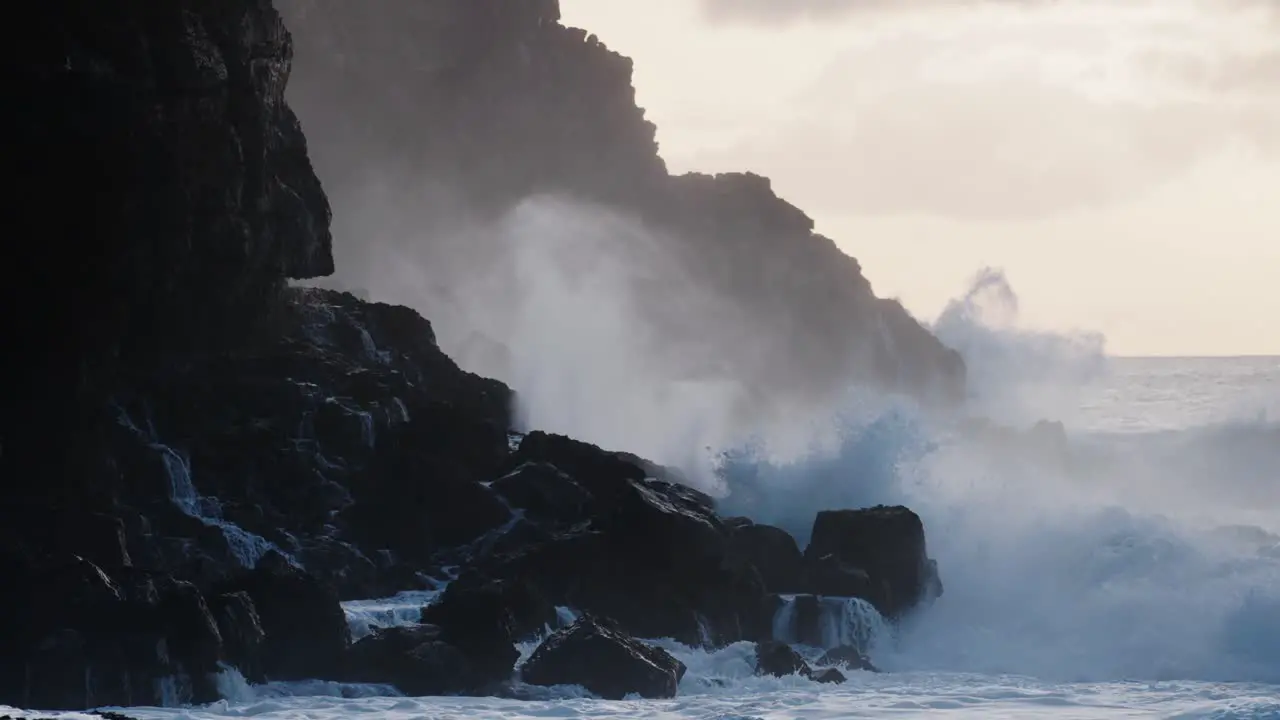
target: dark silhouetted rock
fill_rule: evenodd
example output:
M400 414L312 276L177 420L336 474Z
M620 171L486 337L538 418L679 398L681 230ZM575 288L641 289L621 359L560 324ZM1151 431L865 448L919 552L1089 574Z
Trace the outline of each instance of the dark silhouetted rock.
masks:
M833 667L829 667L824 669L814 671L810 677L813 681L823 684L840 684L844 683L848 680L843 673Z
M501 478L493 482L492 486L511 506L525 511L525 517L537 521L561 525L571 525L589 518L592 496L570 476L548 462L527 462Z
M119 582L85 559L72 556L32 563L11 558L1 563L6 581L0 588L0 637L0 704L50 709L73 709L105 705L153 705L163 702L159 682L182 675L189 680L179 702L208 702L217 698L215 678L224 655L220 633L199 590L188 583L163 578L157 582L129 568L118 568Z
M453 694L481 691L490 683L509 679L511 668L500 678L494 678L476 670L465 653L441 640L439 628L428 625L417 625L381 629L355 643L347 653L345 679L350 682L392 685L406 695L415 696Z
M880 672L864 654L856 648L848 646L841 646L826 651L817 662L818 666L828 667L839 666L852 670L863 670L873 672Z
M805 557L802 562L802 568L805 575L805 588L824 595L844 597L857 597L867 599L880 607L885 607L889 601L889 592L884 582L873 582L870 575L864 570L844 562L836 554L828 554L818 557Z
M815 647L822 647L825 643L824 630L822 620L822 605L820 599L816 596L807 594L795 596L792 620L794 624L794 642Z
M509 677L520 653L514 647L515 642L529 639L556 621L555 610L535 585L517 579L513 580L492 580L478 585L465 580L452 584L437 602L424 608L422 615L423 622L439 626L441 639L458 648L468 659L475 672L493 681L502 681Z
M813 573L812 579L838 578L840 587L829 589L811 584L811 591L822 594L844 594L832 590L843 590L848 579L848 590L857 585L844 570L834 566L837 562L847 568L856 568L867 574L871 588L865 595L853 593L870 601L885 617L898 617L941 588L933 565L927 556L923 525L918 515L905 507L878 506L868 509L822 511L817 515L805 557L812 567L828 569Z
M615 624L587 615L552 635L539 646L521 669L521 676L525 682L535 685L580 685L602 698L618 700L632 693L647 698L670 698L675 696L687 667L664 650L647 645L628 636Z
M195 586L184 582L173 582L164 589L157 610L169 651L173 657L190 675L193 685L191 702L206 703L218 699L219 695L213 678L220 670L219 663L223 657L223 641L217 624L202 595Z
M798 674L807 677L811 676L812 670L805 660L786 643L775 641L761 641L756 643L756 656L757 674L781 677Z
M244 591L219 595L211 600L212 608L223 643L225 660L232 666L236 667L249 682L260 683L267 681L261 654L266 635L250 596Z
M801 591L804 586L804 561L803 556L794 538L782 529L766 525L745 524L731 529L729 536L730 552L757 568L768 590L775 593L792 593Z
M271 680L295 680L336 677L340 675L346 651L350 643L350 631L335 591L312 576L292 566L277 553L271 553L255 569L232 581L224 588L224 592L244 592L252 601L265 635L262 651L262 671Z
M691 645L714 644L768 637L772 605L756 568L736 562L729 552L726 533L707 496L686 486L647 477L650 473L634 458L566 438L537 432L527 435L510 461L518 467L530 462L547 463L557 468L590 494L590 522L519 547L477 559L443 595L446 602L451 594L495 580L537 588L546 603L589 611L618 622L628 632L639 637L673 637Z

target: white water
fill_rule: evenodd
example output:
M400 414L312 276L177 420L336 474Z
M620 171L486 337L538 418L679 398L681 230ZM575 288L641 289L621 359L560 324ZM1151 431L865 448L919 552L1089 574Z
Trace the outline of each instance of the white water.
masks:
M389 598L349 601L342 604L354 641L371 634L377 629L414 624L420 622L422 608L435 600L443 590L443 587L435 590L423 591L406 591Z
M266 539L222 518L222 508L217 498L200 496L194 484L189 459L177 449L161 442L149 416L145 417L141 427L121 407L117 406L118 422L134 434L153 452L159 456L169 483L169 496L174 505L185 514L221 531L231 554L242 567L253 568L262 557L272 550L280 552L295 565L295 560L276 545Z

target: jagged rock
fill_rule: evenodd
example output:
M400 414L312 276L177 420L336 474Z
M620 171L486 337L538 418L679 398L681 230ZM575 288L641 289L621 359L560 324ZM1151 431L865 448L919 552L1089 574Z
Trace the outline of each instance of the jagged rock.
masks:
M440 626L440 639L459 649L468 659L475 672L494 681L502 681L508 678L520 653L514 647L515 642L528 639L555 622L555 609L534 585L525 582L494 580L481 585L472 584L464 580L450 586L437 602L423 609L422 622Z
M223 641L217 624L199 590L188 582L173 582L163 589L156 609L171 657L186 671L193 684L191 702L206 703L218 699L219 695L213 678L220 669L219 664L223 657Z
M523 510L526 518L556 525L571 525L589 518L589 509L593 500L592 495L567 474L548 462L526 462L493 483L492 487L513 507Z
M615 624L586 614L567 628L557 631L541 644L521 669L522 680L533 685L580 685L604 699L619 700L632 693L647 698L670 698L675 696L687 667L664 650L647 645L628 636Z
M347 653L344 677L350 682L392 685L403 693L412 696L452 694L479 691L491 682L507 680L512 670L509 665L503 677L494 678L475 668L466 654L440 639L440 629L429 625L417 625L381 629L355 643Z
M224 593L212 599L211 609L217 621L217 626L223 640L224 657L229 664L238 669L246 680L253 683L262 683L266 681L261 654L266 635L252 600L247 592Z
M843 597L857 597L867 599L879 607L886 607L889 602L889 590L884 580L875 583L866 571L842 561L838 555L826 554L819 557L807 557L802 560L802 570L805 576L805 588L824 595Z
M834 667L831 667L815 671L811 675L812 680L818 683L825 684L840 684L845 683L847 679L844 674Z
M757 674L779 677L798 674L807 677L812 676L812 670L806 661L786 643L775 641L761 641L756 643L756 656Z
M927 556L923 525L918 515L905 507L876 506L868 509L823 511L817 514L805 556L811 568L837 562L848 568L856 568L866 573L870 582L870 593L854 595L867 599L886 617L897 617L941 589L935 566ZM812 574L811 579L820 581L833 576L841 578L838 588L810 587L815 593L835 595L846 594L835 590L855 589L861 581L842 570L838 573Z
M758 569L768 591L776 593L798 593L804 586L804 561L803 556L794 538L784 530L772 526L756 524L748 522L747 524L739 523L730 528L729 538L730 552Z
M0 591L0 664L0 704L51 709L70 709L106 705L156 704L162 701L156 681L182 674L190 680L186 702L207 702L217 698L213 677L222 658L222 639L199 590L187 583L166 580L159 584L126 568L117 569L123 579L119 583L89 561L73 556L33 565L5 562L5 583Z
M394 548L409 556L425 558L437 547L462 545L508 522L512 512L492 490L480 483L496 473L496 463L505 455L505 428L481 422L471 423L462 409L446 406L418 407L412 419L386 432L372 476L355 488L356 501L347 517L356 536L368 542Z
M291 565L277 553L270 553L256 568L233 580L220 589L222 593L243 592L251 598L265 636L261 657L263 673L271 680L296 680L339 677L350 640L350 631L336 593L332 588Z
M768 637L771 604L756 569L736 563L729 554L726 533L707 496L685 486L646 477L650 472L630 457L566 438L537 432L527 435L510 461L518 466L529 462L550 463L590 494L588 524L574 527L538 543L515 547L511 553L480 558L446 591L444 596L496 580L534 588L551 605L574 607L610 618L638 637L673 637L692 645Z
M863 670L873 672L880 672L863 653L856 648L848 646L841 646L826 651L817 662L817 665L826 667L839 666L852 670Z

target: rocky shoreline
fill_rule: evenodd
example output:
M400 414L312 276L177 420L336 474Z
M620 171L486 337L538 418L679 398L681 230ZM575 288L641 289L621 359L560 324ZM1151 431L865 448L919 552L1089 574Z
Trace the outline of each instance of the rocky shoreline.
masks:
M583 617L547 640L527 683L608 669L602 688L622 683L644 695L676 683L649 679L652 667L632 638L671 638L693 647L772 641L782 593L794 596L796 639L816 637L820 596L862 598L891 619L941 592L936 570L927 557L921 520L905 508L828 511L816 516L810 544L803 552L784 530L716 514L715 501L684 483L678 472L631 455L540 432L513 434L506 414L507 388L459 370L430 342L430 324L403 308L368 303L334 291L298 289L285 292L268 341L159 379L143 397L117 403L111 458L127 481L109 509L26 507L6 518L5 667L0 704L61 709L217 700L217 674L233 666L249 681L318 679L391 685L413 694L509 692L518 654L515 646L562 625L560 607ZM379 630L354 642L340 602L445 584L447 588L423 610L420 625ZM578 647L587 629L608 652ZM582 652L606 658L581 665Z
M384 684L419 694L511 692L520 643L555 630L521 669L528 684L582 684L602 696L670 697L684 671L678 660L634 638L671 638L694 647L756 641L762 672L837 678L813 669L774 641L778 611L787 604L797 641L815 636L821 597L861 598L892 621L942 591L919 517L904 507L819 513L804 551L786 531L717 514L714 500L684 483L678 471L617 451L538 431L517 432L507 385L464 371L439 348L432 325L415 311L329 290L288 287L288 280L327 275L333 268L328 202L312 169L299 122L283 99L294 43L269 0L185 1L160 5L48 4L28 30L38 48L21 67L16 171L32 202L20 203L20 229L58 240L6 248L7 338L6 409L0 453L7 494L0 510L0 705L53 710L211 702L219 697L218 676L233 668L251 682L312 679ZM341 601L446 586L414 626L384 629L353 642ZM831 656L828 666L867 667L855 647Z

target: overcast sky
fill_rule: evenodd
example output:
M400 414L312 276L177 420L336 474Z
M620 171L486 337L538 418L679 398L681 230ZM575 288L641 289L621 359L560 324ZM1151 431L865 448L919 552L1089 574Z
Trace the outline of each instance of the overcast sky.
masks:
M609 46L635 59L638 100L658 127L662 153L674 172L750 170L773 177L775 190L814 217L820 229L861 261L878 294L898 297L922 319L932 320L982 266L1003 267L1019 295L1023 323L1041 329L1102 331L1113 354L1188 355L1280 354L1280 0L561 0L566 23L591 29Z

